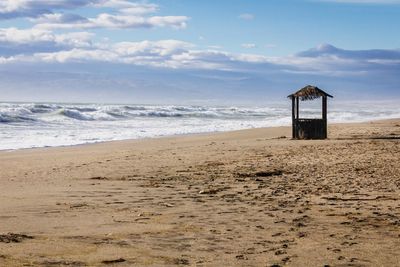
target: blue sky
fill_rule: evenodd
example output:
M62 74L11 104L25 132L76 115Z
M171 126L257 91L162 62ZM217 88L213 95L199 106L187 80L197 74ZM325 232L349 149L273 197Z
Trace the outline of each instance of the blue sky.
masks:
M400 21L400 2L393 4L375 4L385 1L375 1L376 3L363 4L357 3L338 3L334 1L280 0L253 1L237 0L201 1L195 0L165 0L156 2L167 12L186 15L190 17L187 31L181 31L172 33L176 38L198 43L202 45L220 45L231 51L240 52L248 52L240 46L244 43L251 43L256 44L256 48L251 51L268 55L287 55L308 49L322 43L329 43L343 48L356 50L361 49L382 48L391 49L400 47L400 41L398 37L398 29ZM242 14L249 14L249 20L237 18ZM199 42L198 36L203 36L205 41ZM151 38L151 33L144 37Z
M131 102L210 102L214 103L263 101L282 98L288 93L307 84L316 84L342 99L355 97L362 93L362 97L367 99L400 97L400 39L398 32L400 25L400 0L227 0L150 0L146 1L116 0L6 0L0 2L0 101Z

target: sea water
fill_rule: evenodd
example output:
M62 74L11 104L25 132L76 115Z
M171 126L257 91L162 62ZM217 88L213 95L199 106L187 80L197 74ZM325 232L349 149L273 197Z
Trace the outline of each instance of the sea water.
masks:
M100 104L71 104L49 103L0 103L0 150L55 146L63 146L117 140L147 138L175 135L227 131L253 128L279 126L289 126L291 122L291 109L289 101L283 102L270 103L263 106L251 107L247 106L211 106L189 105L122 105ZM359 122L378 119L400 118L400 107L394 103L384 103L349 103L337 104L329 107L329 122ZM322 109L318 104L301 109L301 117L319 117Z

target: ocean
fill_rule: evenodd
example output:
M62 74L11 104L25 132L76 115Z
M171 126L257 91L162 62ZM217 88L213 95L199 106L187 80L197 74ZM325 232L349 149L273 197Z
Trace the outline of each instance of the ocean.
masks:
M117 140L150 138L165 136L227 131L253 128L279 126L289 126L291 122L291 107L289 101L270 103L264 106L252 107L238 106L162 105L122 105L100 104L72 104L50 103L0 103L0 150L10 150L26 148L73 145ZM329 123L348 122L360 122L379 119L400 118L400 107L394 102L364 102L362 103L346 103L334 104L329 107L328 114ZM321 113L319 105L309 105L301 109L301 117L319 117Z

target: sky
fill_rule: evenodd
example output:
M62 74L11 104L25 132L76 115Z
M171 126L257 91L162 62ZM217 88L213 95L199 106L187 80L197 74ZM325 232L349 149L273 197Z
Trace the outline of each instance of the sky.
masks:
M0 5L0 101L143 103L203 103L214 104L237 103L260 103L280 99L308 84L316 85L339 99L370 100L400 99L400 0L175 0L1 0Z

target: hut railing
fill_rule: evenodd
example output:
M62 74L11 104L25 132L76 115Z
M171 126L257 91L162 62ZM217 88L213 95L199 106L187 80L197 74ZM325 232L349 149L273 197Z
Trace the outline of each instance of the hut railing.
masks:
M326 121L323 119L303 119L299 118L294 120L294 131L295 135L294 138L299 139L323 139L327 138Z

